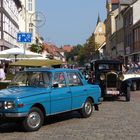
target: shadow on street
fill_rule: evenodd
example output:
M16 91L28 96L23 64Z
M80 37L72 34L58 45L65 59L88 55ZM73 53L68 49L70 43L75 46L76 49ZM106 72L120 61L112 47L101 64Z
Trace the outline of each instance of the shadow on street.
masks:
M54 124L60 122L69 120L75 118L73 119L80 118L81 118L80 114L76 111L72 111L74 112L69 112L62 114L52 116L48 117L45 118L44 126L47 125ZM24 129L23 131L22 126L20 122L18 123L10 123L12 122L8 123L4 123L0 122L0 133L5 133L20 132L24 132Z

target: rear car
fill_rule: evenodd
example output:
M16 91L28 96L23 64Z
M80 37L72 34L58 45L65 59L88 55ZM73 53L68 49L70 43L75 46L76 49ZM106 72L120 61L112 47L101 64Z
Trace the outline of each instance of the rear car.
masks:
M124 73L124 80L128 80L131 81L131 90L133 91L140 90L140 67L132 67L134 68L130 68L127 72Z
M130 86L131 82L128 80L124 80L124 76L122 72L122 62L117 60L96 60L91 62L91 70L93 71L94 75L93 74L94 79L94 83L95 83L99 84L102 92L102 96L103 98L108 97L113 97L124 96L126 100L126 101L130 101Z

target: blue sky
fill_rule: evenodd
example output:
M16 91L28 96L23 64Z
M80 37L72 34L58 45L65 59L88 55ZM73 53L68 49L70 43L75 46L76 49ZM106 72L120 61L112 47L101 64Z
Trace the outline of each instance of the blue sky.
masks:
M39 28L39 32L40 34L45 40L53 43L59 47L62 45L73 45L82 44L86 42L86 41L95 29L96 24L98 15L99 12L101 20L104 21L106 17L106 0L36 0L36 11L40 11L40 12L44 13L45 17L46 17L46 21L45 25Z

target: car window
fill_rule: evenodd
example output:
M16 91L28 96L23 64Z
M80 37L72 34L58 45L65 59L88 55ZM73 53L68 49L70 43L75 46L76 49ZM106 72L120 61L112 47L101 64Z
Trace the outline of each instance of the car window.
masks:
M59 88L66 87L66 83L65 76L63 72L58 72L54 74L53 84L58 84L58 86Z
M66 74L68 75L69 86L78 86L82 85L82 82L78 73L74 72L70 72Z
M50 85L51 75L52 74L48 73L36 72L37 73L33 73L33 74L29 76L28 81L29 79L29 85L32 85L40 87L48 87Z
M50 72L44 72L46 73L40 72L19 72L21 73L17 73L10 84L10 88L12 86L18 85L19 86L31 86L42 87L46 87L50 86L50 82L51 78L52 77Z
M99 70L105 69L109 69L109 65L107 64L99 64Z
M120 71L121 70L121 66L117 64L99 64L98 67L99 70L109 70Z

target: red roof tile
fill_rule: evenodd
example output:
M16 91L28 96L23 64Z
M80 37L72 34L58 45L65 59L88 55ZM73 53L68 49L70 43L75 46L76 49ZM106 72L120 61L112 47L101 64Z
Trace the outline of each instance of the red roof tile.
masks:
M63 48L62 49L66 52L72 52L70 51L74 48L73 47L69 45L65 45L61 47Z
M43 49L45 50L52 55L57 55L58 53L59 51L59 53L65 51L61 48L57 48L54 44L49 44L45 43L44 45L43 43Z
M112 3L119 3L119 0L111 0Z

